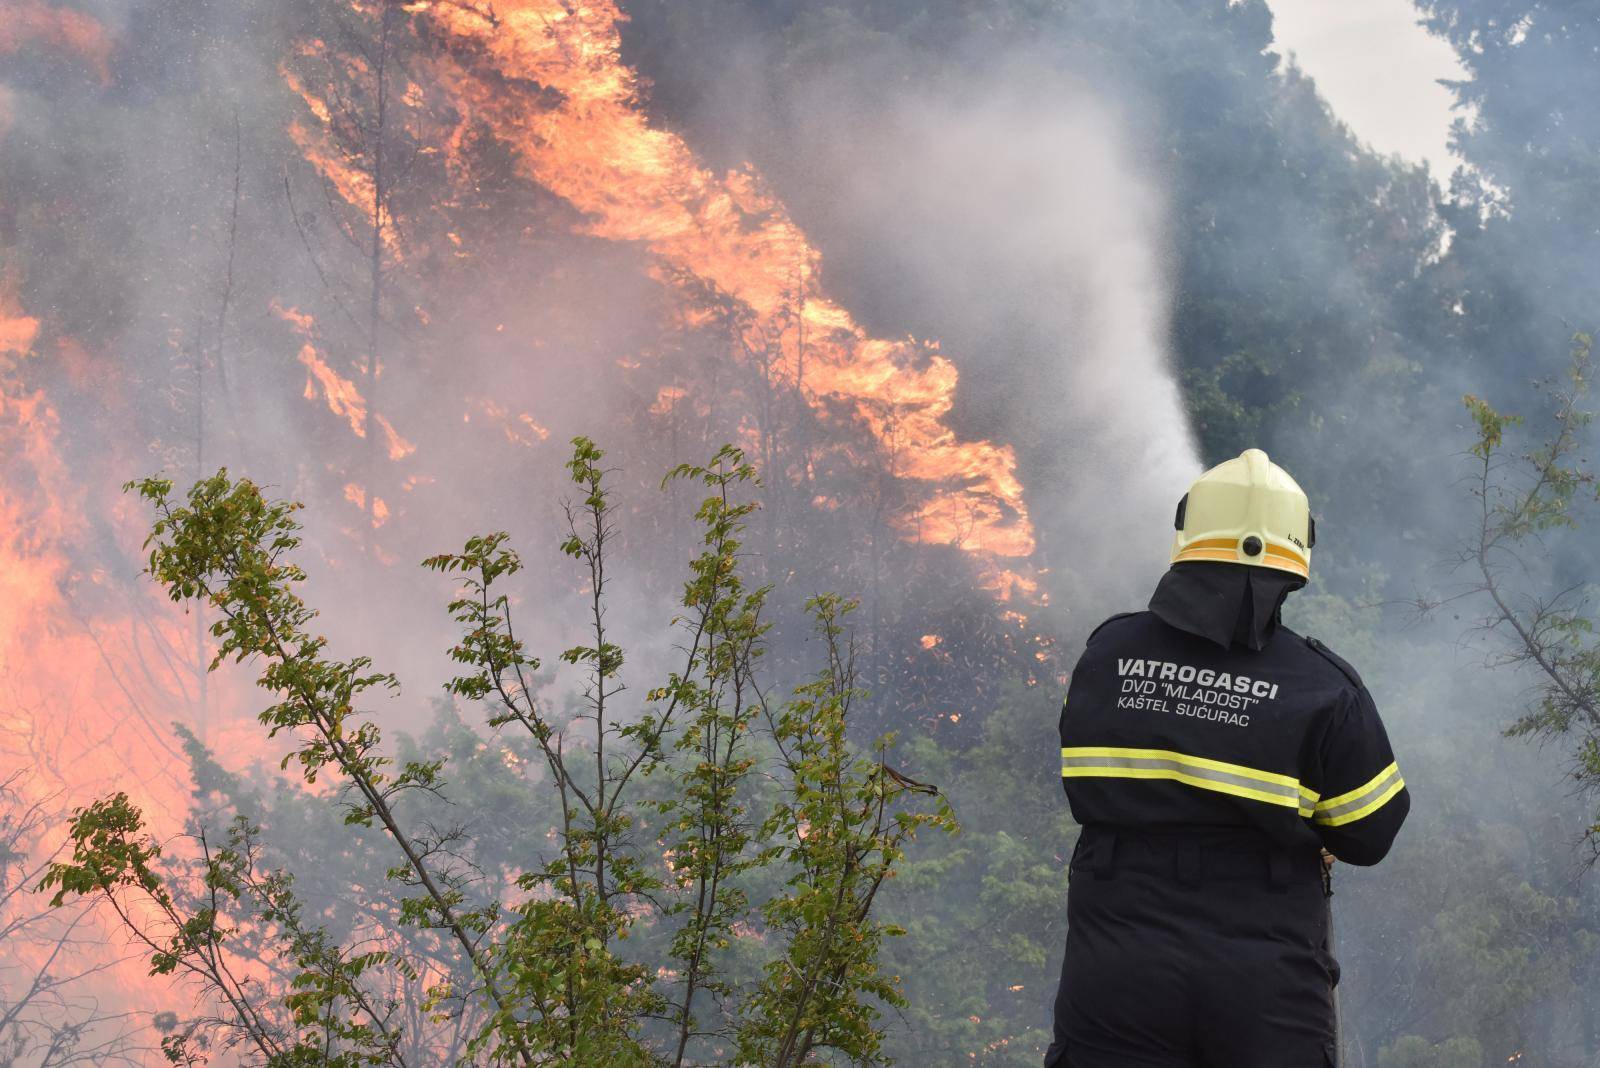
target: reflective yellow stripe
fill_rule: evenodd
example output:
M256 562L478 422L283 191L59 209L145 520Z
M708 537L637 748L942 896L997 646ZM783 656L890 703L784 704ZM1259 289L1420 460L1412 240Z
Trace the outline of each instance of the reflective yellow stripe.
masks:
M1200 560L1235 562L1249 559L1243 553L1239 540L1228 538L1198 539L1188 544L1173 557L1173 562ZM1308 561L1293 550L1283 546L1267 544L1263 546L1264 557L1270 558L1270 566L1275 566L1304 575L1309 575Z
M1359 787L1346 793L1322 800L1318 806L1319 810L1325 810L1343 805L1360 797L1372 791L1379 786L1381 782L1394 773L1398 772L1397 763L1392 762L1371 779Z
M1219 549L1238 550L1238 540L1233 538L1210 538L1208 539L1198 539L1188 544L1185 549Z
M1268 544L1264 546L1264 551L1267 556L1279 557L1301 566L1305 566L1306 562L1303 557L1292 551L1276 545Z
M1199 767L1257 779L1264 782L1299 788L1299 780L1288 775L1264 771L1237 764L1159 749L1106 747L1071 747L1061 749L1063 758L1107 756L1111 757L1150 758L1173 760Z
M1114 747L1065 747L1061 749L1063 778L1113 778L1173 781L1201 789L1296 809L1302 817L1311 817L1322 826L1339 826L1356 821L1378 810L1406 786L1394 763L1357 789L1326 799L1291 776L1169 750Z
M1223 550L1197 549L1190 548L1182 551L1173 557L1173 562L1181 562L1191 560L1207 560L1229 562L1238 562L1239 554L1236 549Z
M1072 767L1063 769L1063 776L1067 778L1082 777L1142 779L1175 781L1199 788L1232 795L1271 804L1298 807L1296 802L1268 793L1233 784L1218 782L1198 777L1173 769L1110 767Z
M1396 780L1375 798L1360 808L1341 815L1329 817L1317 816L1314 820L1321 826L1340 826L1365 817L1381 808L1405 787L1404 779L1396 778Z
M1320 795L1316 792L1300 784L1299 791L1300 796L1299 813L1302 817L1311 817Z
M1302 559L1294 554L1281 551L1275 551L1275 547L1269 546L1266 551L1266 557L1273 561L1277 561L1283 568L1307 577L1309 576L1308 564Z
M1360 819L1378 810L1402 790L1405 784L1396 764L1392 763L1361 786L1338 796L1319 801L1314 805L1314 819L1320 826L1340 826Z
M1318 795L1302 786L1294 777L1211 759L1166 750L1107 747L1065 747L1061 750L1063 778L1094 777L1176 781L1193 787L1295 809L1303 815L1309 815Z

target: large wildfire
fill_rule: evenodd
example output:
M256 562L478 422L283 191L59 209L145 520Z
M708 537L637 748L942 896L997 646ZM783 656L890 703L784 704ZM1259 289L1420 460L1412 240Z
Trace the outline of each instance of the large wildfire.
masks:
M612 3L578 6L535 0L512 0L490 6L421 3L409 6L444 32L446 51L435 70L461 123L445 142L456 147L480 124L512 148L522 173L582 211L585 232L611 241L642 243L658 258L664 283L677 289L686 318L714 316L707 297L729 300L738 308L738 338L745 351L827 417L854 419L871 430L893 475L928 487L920 500L896 521L906 537L995 557L1027 557L1035 546L1012 449L991 442L961 442L944 422L954 403L958 372L933 344L869 337L842 306L819 292L820 256L752 168L717 176L702 166L680 136L652 127L640 107L636 76L620 59L619 11ZM333 112L315 89L287 70L285 79L307 104L306 123L291 130L309 159L350 205L364 211L375 205L372 178L342 159L332 134ZM325 47L318 41L305 49L315 55Z
M908 540L955 547L972 554L986 582L1004 594L1033 584L1002 564L1030 555L1035 542L1011 448L986 441L961 441L946 423L959 382L955 365L931 343L870 337L838 302L819 292L820 256L752 168L718 176L703 167L681 137L652 126L642 110L636 76L621 60L617 7L511 0L490 8L459 4L410 4L405 9L443 34L432 68L459 126L441 133L444 149L453 153L480 126L510 147L524 176L578 208L586 235L647 247L683 322L731 316L738 347L729 358L752 361L806 402L819 420L865 428L886 473L917 488L890 522ZM133 660L172 665L204 648L161 609L108 629L84 613L82 590L113 585L103 569L82 571L93 512L114 519L124 551L136 539L138 519L114 491L68 466L55 449L57 410L21 369L27 360L83 358L72 338L41 335L40 320L23 313L14 273L0 287L0 352L5 362L6 479L0 487L7 537L5 628L7 675L32 662L36 692L75 696L73 704L101 708L104 719L78 714L91 735L126 718L113 713L121 705L195 707L199 697L189 664L160 679L129 670L107 646L107 629L162 645L162 653ZM364 354L345 365L323 350L313 316L275 300L269 311L296 335L305 401L324 407L357 439L372 438L389 461L407 460L418 449L363 394L381 369ZM306 105L285 131L338 196L360 213L375 205L373 179L338 150L333 108L287 67L284 82ZM0 20L0 52L42 42L75 55L106 77L111 37L86 14L30 0ZM511 413L489 397L462 396L461 407L503 427L507 441L525 445L546 440L536 413ZM111 692L90 697L46 673L87 659L104 664ZM60 761L78 766L67 778L84 785L92 754L128 753L109 733ZM391 505L351 476L343 496L382 527ZM679 403L693 387L662 387L657 410ZM172 754L162 722L151 722L149 743ZM403 489L428 480L423 456L409 470ZM393 225L379 228L393 258L404 258ZM420 95L416 85L399 85L397 107ZM302 41L299 55L325 56L327 46ZM344 58L358 76L367 73L364 60ZM14 701L12 716L35 705ZM92 656L68 645L88 641Z
M962 441L947 424L959 384L956 366L933 342L872 337L820 286L821 257L757 173L750 167L718 176L702 165L680 136L653 126L643 111L637 77L620 56L620 11L611 2L577 6L550 0L504 0L492 5L411 3L403 10L436 36L429 69L456 125L439 131L441 151L451 157L479 130L508 146L522 175L575 207L585 236L646 247L683 323L727 320L737 345L728 358L761 365L763 373L804 401L820 423L863 428L876 453L862 458L909 487L890 523L906 540L966 550L986 584L1005 596L1036 588L1025 575L1034 540L1012 449L989 441ZM28 361L85 359L77 342L45 329L20 307L19 276L0 277L0 359L4 359L6 468L0 491L6 533L5 602L0 630L8 679L30 663L36 692L103 709L90 734L151 703L195 707L199 697L190 664L161 679L127 671L84 604L84 590L113 585L103 570L84 570L95 513L127 550L137 536L138 519L108 486L69 466L55 448L57 409L23 368ZM324 351L313 316L275 300L269 312L293 331L306 401L324 407L357 439L371 439L391 462L413 459L401 489L428 481L427 457L364 396L384 366L367 353L343 362ZM283 82L305 105L285 131L334 192L357 213L372 213L390 258L405 259L390 207L375 195L374 178L339 147L338 117L320 88L284 65ZM98 79L110 78L111 36L83 12L29 0L0 17L0 55L44 44L89 64ZM164 652L136 660L173 665L204 650L185 622L160 610L117 625L129 641L157 641ZM502 427L508 443L537 444L548 438L537 413L511 412L489 397L463 395L462 410ZM47 678L52 664L103 663L112 689L85 702L82 687ZM344 480L344 497L382 527L391 505L353 476ZM83 760L123 750L108 734L63 761L80 765L69 779L86 784ZM661 387L653 411L664 411L695 392L693 385ZM418 85L400 80L393 105L401 113L424 94ZM365 58L333 57L355 78L371 74ZM303 40L296 56L329 59L327 44ZM842 436L821 442L802 462L817 463L815 452L850 448ZM164 724L152 723L150 743L167 749ZM14 701L7 715L28 717L34 701ZM747 443L760 456L755 428L746 420ZM65 648L72 640L91 643L92 655Z
M137 548L141 519L102 478L72 466L60 448L61 418L50 396L35 384L37 364L54 358L68 377L82 377L86 354L70 336L44 337L40 319L22 308L20 270L3 266L0 276L0 631L0 776L36 800L123 784L169 826L176 826L187 809L180 750L170 726L175 717L207 732L205 682L193 662L203 648L198 631L143 589L120 580L107 563L107 550ZM41 43L87 61L104 76L111 46L100 24L80 13L26 1L0 19L0 53ZM7 100L0 94L0 141L8 126ZM144 773L127 783L129 766L140 766Z
M511 160L517 180L562 203L571 235L637 252L675 330L721 330L725 360L796 403L792 418L816 429L801 446L775 452L755 402L733 429L773 482L806 483L819 468L865 470L895 486L882 521L900 542L963 558L969 585L1008 602L1001 625L1019 628L1027 602L1042 599L1028 561L1036 545L1013 450L1001 442L962 439L951 427L959 380L955 361L930 340L872 336L824 286L821 256L753 166L715 174L680 136L651 123L636 74L623 60L618 6L539 0L440 3L354 4L349 11L392 32L400 19L415 43L409 68L377 69L372 53L316 38L295 40L276 66L286 100L279 132L327 187L329 206L348 213L350 235L371 252L372 305L311 312L295 294L272 295L249 321L283 339L273 395L255 394L248 407L299 411L337 444L306 450L289 468L330 483L360 522L341 520L351 556L378 570L410 561L389 539L404 499L439 481L437 443L453 424L487 427L496 447L518 454L547 445L556 415L434 368L429 382L450 382L431 410L442 430L394 404L396 363L381 356L384 314L424 334L438 317L474 315L486 335L505 329L506 308L444 309L420 297L399 316L376 297L378 283L444 257L461 262L494 255L451 219L479 200L468 149L492 140ZM113 334L77 341L53 305L26 308L33 269L0 238L0 503L0 761L25 772L29 797L72 807L113 788L129 790L163 836L180 830L189 804L184 758L171 724L182 721L235 765L257 752L240 693L207 678L204 617L166 603L135 574L146 515L120 492L121 481L167 465L181 481L199 470L135 439L96 441L92 449L68 447L62 390L93 409L127 407ZM116 84L117 37L80 10L24 0L0 10L0 56L35 62L47 51L102 93ZM395 127L421 143L409 165L434 167L452 186L425 227L385 194L383 169L351 144L363 128L340 115L351 99L334 80L364 84ZM177 344L169 378L233 402L217 350ZM651 385L638 414L661 417L686 406L710 411L723 384L680 379ZM947 643L916 625L910 645L933 660L949 657ZM821 485L806 506L825 512L840 507L837 490ZM324 270L303 230L313 211L290 207L315 270ZM221 339L233 297L233 253L216 333ZM9 89L0 81L0 139L6 135ZM626 368L653 358L648 349L615 364ZM543 342L529 341L524 356L538 361ZM0 220L14 210L0 184ZM364 345L330 342L337 329ZM959 723L959 711L938 709L939 719Z
M496 92L494 82L467 74L452 83L468 122L479 118L514 146L525 172L590 215L590 232L615 240L643 242L667 264L737 301L750 311L741 338L747 348L769 347L775 368L819 410L834 411L833 399L872 430L898 476L929 484L929 496L899 523L909 537L1006 557L1026 557L1035 546L1011 449L986 442L959 442L944 422L953 404L957 373L951 361L914 343L868 337L839 304L818 293L819 255L751 169L718 177L703 168L679 137L650 127L638 106L635 77L619 58L618 10L611 3L579 7L521 0L497 6L495 23L458 7L438 4L430 11L453 36L480 50L497 80L549 87L561 95L553 107L531 96Z

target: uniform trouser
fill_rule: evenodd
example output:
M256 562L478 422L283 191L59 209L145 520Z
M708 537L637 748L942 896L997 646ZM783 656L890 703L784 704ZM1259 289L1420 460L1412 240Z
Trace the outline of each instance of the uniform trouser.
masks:
M1333 1068L1336 1064L1335 1012L1332 995L1338 968L1328 950L1329 916L1315 850L1290 853L1240 847L1237 839L1137 835L1085 828L1071 865L1066 953L1055 1009L1054 1037L1044 1068Z

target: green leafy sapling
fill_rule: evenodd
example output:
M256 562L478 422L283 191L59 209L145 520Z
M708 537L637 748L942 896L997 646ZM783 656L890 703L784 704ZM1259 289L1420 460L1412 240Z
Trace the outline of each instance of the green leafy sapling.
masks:
M1584 581L1547 592L1530 586L1529 556L1543 552L1545 537L1580 528L1583 506L1596 501L1597 477L1586 466L1582 450L1596 413L1587 407L1593 368L1591 337L1576 335L1565 380L1551 388L1553 435L1521 456L1508 453L1507 433L1523 423L1519 417L1498 412L1482 399L1468 394L1463 401L1475 424L1471 486L1477 524L1452 564L1470 575L1466 588L1450 599L1481 599L1489 606L1482 625L1506 639L1492 666L1533 669L1538 679L1535 699L1507 731L1512 735L1577 738L1572 776L1583 790L1600 789L1600 639ZM1586 832L1596 858L1600 858L1600 822Z
M148 570L174 601L201 599L218 615L210 630L218 645L212 667L228 659L263 663L256 683L279 699L257 716L273 737L288 733L297 746L282 759L283 768L295 762L308 784L328 769L341 773L347 824L382 827L403 858L390 875L421 892L403 900L403 922L438 929L454 942L476 976L498 1019L512 1013L514 1004L496 982L481 941L497 920L494 908L466 909L460 875L441 859L438 844L414 833L398 814L396 803L408 790L437 791L441 764L415 760L396 768L382 752L379 728L357 715L356 706L369 692L392 692L399 687L393 675L373 671L369 657L338 660L327 655L327 640L310 629L317 615L296 592L306 573L289 559L300 544L297 504L269 500L248 480L233 481L223 472L195 484L184 500L174 499L171 481L150 478L127 486L152 505L157 515L146 543ZM510 1032L516 1061L534 1063Z
M525 1013L500 1020L499 1027L516 1027L521 1041L540 1058L566 1063L653 1064L638 1035L642 1023L660 1011L661 1003L641 965L622 959L613 948L634 923L630 906L660 886L652 872L625 847L632 823L627 788L643 765L656 758L671 713L646 714L630 721L616 715L624 653L606 634L607 562L614 531L613 508L600 448L580 436L566 468L582 498L566 505L568 533L560 549L581 564L587 580L589 642L566 649L559 659L587 671L579 713L558 723L535 696L531 678L540 665L516 636L511 599L499 586L522 567L504 532L469 539L461 553L436 555L423 563L431 570L461 576L461 592L447 607L463 633L450 655L464 669L446 688L460 697L489 702L491 726L519 725L536 740L561 801L556 854L519 877L518 888L529 896L513 908L494 963ZM592 749L586 758L573 740L579 730Z
M346 826L376 829L397 854L398 901L367 910L367 934L348 945L305 917L287 872L264 871L255 826L237 816L221 850L197 833L199 860L166 859L125 794L79 810L72 824L72 854L45 877L57 903L72 895L104 899L150 956L154 972L196 978L218 998L217 1016L171 1027L163 1048L172 1064L202 1064L215 1048L248 1049L242 1060L261 1065L399 1066L435 1054L474 1064L652 1066L718 1063L796 1066L824 1056L883 1063L880 1006L900 1004L899 982L879 965L879 946L897 930L872 918L874 899L920 827L955 828L942 797L931 811L905 803L913 793L938 794L887 766L887 736L866 755L847 740L850 713L860 698L843 600L825 596L810 602L826 666L774 712L757 673L765 645L767 588L747 585L741 547L754 506L737 493L756 474L739 449L724 446L705 466L679 465L663 481L701 487L700 536L674 621L681 660L641 701L624 704L623 654L606 625L614 508L601 449L579 437L567 468L576 491L561 548L585 576L585 639L559 656L582 676L575 706L555 713L541 697L540 664L518 638L508 583L522 567L504 532L480 536L424 565L461 583L447 609L460 629L450 694L487 707L491 729L521 728L544 773L524 780L551 796L549 846L520 862L514 892L470 906L471 842L433 831L405 795L442 796L442 759L393 762L359 704L397 685L363 658L331 659L298 592L296 504L268 501L253 484L218 473L178 500L162 479L132 485L155 508L148 569L175 600L202 598L212 613L215 660L255 661L274 702L259 715L270 735L295 741L280 767L294 766L308 783L336 776ZM416 1029L453 1018L458 1034L435 1045ZM434 949L395 935L425 930L445 944Z
M673 743L672 777L676 790L659 805L667 820L660 835L676 895L664 909L669 916L681 919L668 948L679 983L672 1006L675 1040L671 1064L683 1066L695 1039L723 1038L726 1027L709 1027L695 1016L696 999L703 995L720 1005L736 992L719 974L715 956L729 946L737 928L752 912L740 878L771 858L751 849L752 822L744 786L758 761L750 730L762 708L755 670L769 626L760 616L770 588L747 589L740 567L742 540L755 503L734 501L729 491L740 483L755 481L755 472L740 450L727 445L705 466L679 465L663 481L698 483L710 491L695 513L702 530L702 550L690 563L690 577L684 586L679 626L690 632L692 653L687 667L650 695L654 702L671 701L685 710L685 724Z
M854 645L845 622L855 603L825 594L807 603L827 661L823 669L777 712L772 728L787 778L785 792L759 831L792 872L785 891L764 902L761 910L768 929L782 938L783 952L767 966L760 988L746 1000L739 1038L741 1062L783 1068L805 1064L818 1050L832 1049L854 1064L884 1063L878 1005L901 1006L898 982L880 967L879 952L884 938L904 932L872 917L873 904L885 880L892 876L908 842L923 828L955 832L954 814L935 788L903 776L885 762L892 735L879 738L868 759L846 739L851 707L864 696L857 684ZM912 794L928 794L937 800L931 812L900 804Z
M70 825L71 858L51 865L40 889L54 890L53 904L60 906L68 896L102 899L150 956L150 974L192 978L217 994L231 1011L226 1017L202 1017L175 1025L160 1044L170 1064L202 1063L206 1049L249 1047L268 1068L316 1064L337 1068L408 1067L400 1049L401 1035L392 1025L393 1005L381 1003L363 988L362 978L369 970L398 963L384 951L347 953L320 928L306 923L288 875L258 869L254 827L241 817L232 823L223 846L215 850L203 834L195 837L199 852L192 881L193 903L172 892L161 846L150 837L126 794L120 793L76 811ZM249 973L249 959L232 944L244 920L276 929L281 959L274 962L290 979L281 1010L261 998L261 982Z

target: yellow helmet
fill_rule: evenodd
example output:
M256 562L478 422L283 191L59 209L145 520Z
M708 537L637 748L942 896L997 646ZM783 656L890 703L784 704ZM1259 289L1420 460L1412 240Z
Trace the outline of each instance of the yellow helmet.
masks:
M1306 494L1289 474L1270 460L1265 452L1253 448L1204 472L1178 505L1172 561L1220 561L1275 568L1306 578L1309 574L1310 552L1315 543L1315 528Z

